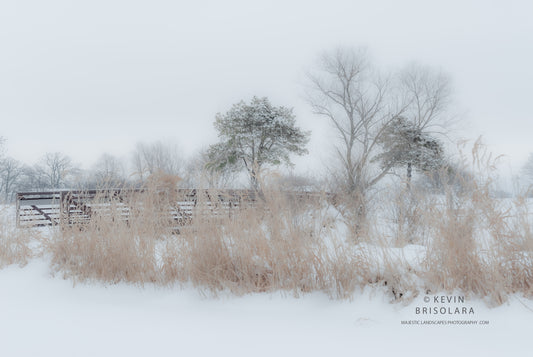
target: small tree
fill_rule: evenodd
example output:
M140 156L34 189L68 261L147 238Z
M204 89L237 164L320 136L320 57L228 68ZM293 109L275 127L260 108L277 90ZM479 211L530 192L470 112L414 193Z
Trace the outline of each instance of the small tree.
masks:
M437 170L442 166L443 160L443 151L439 142L425 133L421 128L402 117L398 117L387 126L380 138L380 143L385 151L375 158L380 161L383 167L406 167L407 184L409 189L413 168L423 171L430 171Z
M309 134L296 127L295 120L292 110L284 107L273 107L267 98L260 98L254 97L248 105L242 101L234 106L225 114L217 114L214 126L218 132L220 142L210 147L208 151L209 159L208 167L219 170L237 170L246 169L250 179L251 186L258 191L261 172L265 165L279 165L283 163L291 166L290 154L302 155L307 153L305 146L309 139Z
M405 167L407 180L406 186L407 190L399 192L394 201L395 212L398 225L398 236L405 238L410 242L418 235L420 226L420 210L419 197L411 191L411 181L413 168L421 171L434 173L438 172L443 163L441 146L439 142L428 135L417 124L402 117L397 117L387 125L379 142L384 151L374 158L380 162L382 167Z

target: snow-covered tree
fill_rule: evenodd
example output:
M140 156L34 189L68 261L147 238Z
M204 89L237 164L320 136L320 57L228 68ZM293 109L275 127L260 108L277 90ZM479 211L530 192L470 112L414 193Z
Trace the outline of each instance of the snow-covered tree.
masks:
M210 168L220 170L239 170L246 169L249 176L251 184L254 189L259 189L261 171L265 166L285 164L291 165L290 154L302 155L307 153L305 146L309 139L309 133L303 131L296 126L295 119L291 109L283 107L274 107L267 98L260 98L254 97L248 105L243 100L234 106L225 114L217 114L215 124L221 142L211 146L208 151Z
M414 123L409 121L403 117L397 117L387 125L381 136L379 141L384 151L375 158L381 163L382 167L406 167L406 174L408 185L411 180L413 168L422 171L432 171L437 170L443 165L443 150L441 144L435 139L430 136Z

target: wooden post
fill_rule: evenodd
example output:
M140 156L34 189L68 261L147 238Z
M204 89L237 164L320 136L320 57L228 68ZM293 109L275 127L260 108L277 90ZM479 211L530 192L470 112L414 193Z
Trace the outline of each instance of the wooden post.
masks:
M19 228L20 228L20 197L19 193L17 193L16 198L16 227Z
M65 219L65 214L64 210L65 202L65 193L66 192L62 191L60 193L60 211L59 209L60 215L60 225L63 227L65 223L64 221Z

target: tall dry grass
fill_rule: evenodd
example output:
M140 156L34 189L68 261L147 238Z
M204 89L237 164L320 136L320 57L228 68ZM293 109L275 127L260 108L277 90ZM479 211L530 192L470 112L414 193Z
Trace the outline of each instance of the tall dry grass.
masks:
M444 194L441 200L428 207L423 219L432 227L431 239L427 244L426 267L424 282L429 291L448 291L459 290L465 293L488 298L493 304L500 304L506 300L509 294L521 292L531 297L533 278L532 270L533 258L532 251L533 243L530 226L533 218L529 213L525 196L519 196L513 201L503 201L494 197L494 186L493 175L496 169L497 158L493 158L478 140L473 146L470 169L473 174L469 176L468 182L461 182L460 189L455 185L448 184L444 186Z
M67 276L77 280L97 280L113 283L122 281L141 284L152 282L159 284L177 284L190 282L202 290L215 294L223 289L238 294L281 290L299 294L304 292L323 291L335 297L349 297L357 287L365 284L366 263L332 234L330 226L334 223L327 213L328 205L326 198L299 201L277 190L266 191L263 199L230 211L221 207L217 192L211 192L209 197L200 195L191 222L183 226L169 218L172 205L167 196L156 190L149 190L107 205L104 214L94 213L90 221L57 229L48 247L52 255L52 265ZM128 221L121 218L126 206L129 213ZM329 240L323 238L331 233Z
M476 142L468 155L463 155L462 166L452 171L448 168L443 169L438 179L441 184L439 191L429 191L416 185L409 187L403 182L382 191L378 211L373 218L377 222L377 226L366 239L375 248L369 259L374 276L373 283L386 285L394 298L404 299L408 296L415 296L420 291L432 293L461 291L465 294L482 297L494 304L502 304L512 293L521 293L531 297L533 290L533 231L531 226L533 216L529 208L526 194L516 196L514 200L496 198L494 181L497 159L488 154L480 142ZM407 247L423 247L424 251L417 259L402 256L395 251L395 246L402 251Z
M157 282L160 278L158 274L157 253L158 241L165 236L170 233L170 219L168 214L163 214L162 205L166 202L161 200L158 192L151 191L144 193L133 193L126 197L97 196L91 206L92 214L89 221L63 225L57 227L47 245L47 250L51 253L52 265L55 269L76 280L84 280L93 279L114 283L122 281L143 284L147 282Z
M39 240L39 235L33 230L18 230L15 225L15 218L10 206L0 206L0 268L9 265L14 264L25 265L36 254L30 244L35 240Z
M393 301L409 301L421 293L460 292L485 298L499 305L511 294L520 293L531 297L533 292L533 240L532 217L526 195L504 201L495 198L491 174L495 161L485 154L480 146L475 146L468 166L473 174L444 180L440 193L417 190L415 185L408 191L394 187L383 195L382 202L373 202L374 210L367 210L365 230L358 229L359 239L353 240L353 227L346 215L342 219L344 200L337 200L334 207L326 195L300 200L275 188L265 189L263 198L228 212L216 191L200 195L191 220L174 220L171 215L177 211L176 201L183 200L172 191L150 183L143 192L120 198L101 197L92 203L93 215L89 221L57 228L45 247L56 270L75 280L95 280L109 283L124 282L138 284L153 283L161 285L191 284L212 295L226 290L236 294L259 292L285 291L296 295L313 291L322 291L335 298L351 298L357 289L369 286L384 288ZM24 231L13 233L0 230L0 262L9 262L28 260L28 239ZM390 217L391 225L383 225L384 217Z

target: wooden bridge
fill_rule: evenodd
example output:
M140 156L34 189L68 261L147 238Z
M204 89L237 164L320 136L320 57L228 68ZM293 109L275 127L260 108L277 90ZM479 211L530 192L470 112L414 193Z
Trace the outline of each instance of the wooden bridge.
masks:
M38 227L60 225L67 225L88 222L95 213L102 215L111 214L112 209L119 211L122 219L126 220L130 219L132 210L131 199L136 194L146 191L142 189L108 189L104 190L61 190L41 192L18 192L16 198L16 211L17 227ZM244 204L250 205L257 201L258 197L256 191L246 190L213 190L179 189L172 192L171 197L173 202L165 208L165 212L179 225L184 225L191 221L195 211L199 209L209 210L213 214L231 214L232 210L239 208ZM303 192L289 192L291 202L321 197L321 193Z
M89 221L94 213L105 214L112 210L111 203L113 203L113 209L119 210L123 219L128 220L131 212L131 199L133 195L144 192L144 189L109 189L107 190L64 190L40 192L18 192L16 199L16 207L17 227L37 227L70 224L81 223ZM227 211L239 206L244 202L253 202L257 199L255 192L247 190L230 190L218 191L187 189L178 189L172 195L176 202L168 207L168 212L176 222L184 223L192 218L193 212L201 202L203 208L209 208Z

